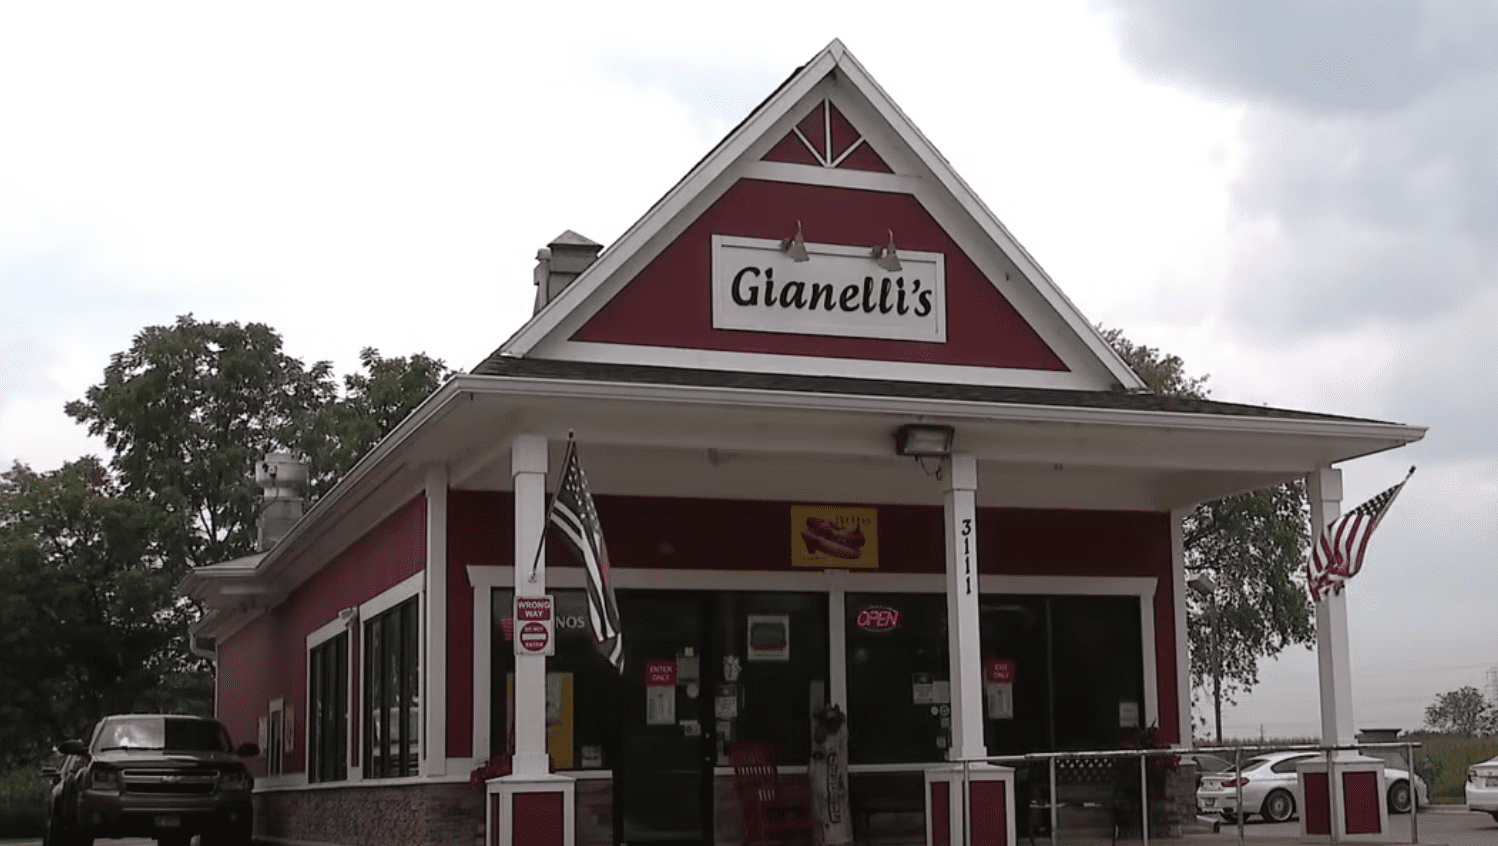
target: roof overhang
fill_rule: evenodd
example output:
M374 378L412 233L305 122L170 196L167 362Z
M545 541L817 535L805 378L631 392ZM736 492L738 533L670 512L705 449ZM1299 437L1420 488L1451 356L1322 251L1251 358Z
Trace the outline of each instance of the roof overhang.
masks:
M894 453L893 432L904 423L929 422L955 427L955 450L978 458L980 506L1169 511L1303 477L1313 469L1406 445L1424 436L1424 427L1341 418L1228 415L691 384L648 384L586 379L468 374L453 377L382 441L269 552L192 571L181 590L213 608L253 611L276 603L380 521L422 493L431 467L444 467L450 488L473 490L510 490L510 443L519 434L541 434L553 440L555 468L569 431L576 435L594 494L804 501L940 504L944 487L929 459L925 466Z

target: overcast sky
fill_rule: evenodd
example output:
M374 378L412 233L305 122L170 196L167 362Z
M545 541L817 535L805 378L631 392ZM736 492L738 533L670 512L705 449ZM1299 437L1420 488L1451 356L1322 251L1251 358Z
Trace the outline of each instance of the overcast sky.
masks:
M1420 468L1375 538L1365 568L1349 589L1357 725L1414 728L1437 693L1484 682L1498 655L1493 613L1498 595L1498 374L1498 152L1498 6L1491 2L1141 2L861 3L840 14L773 0L709 15L700 3L554 4L444 3L13 3L0 6L0 460L46 469L104 447L62 414L141 328L190 312L201 319L267 322L282 333L288 353L351 372L364 345L394 356L423 351L468 370L530 316L534 252L566 228L609 244L790 73L836 36L850 49L1089 318L1183 357L1219 398L1431 426L1423 443L1345 466L1347 509ZM1318 735L1314 656L1301 650L1263 668L1263 685L1225 715L1230 736Z

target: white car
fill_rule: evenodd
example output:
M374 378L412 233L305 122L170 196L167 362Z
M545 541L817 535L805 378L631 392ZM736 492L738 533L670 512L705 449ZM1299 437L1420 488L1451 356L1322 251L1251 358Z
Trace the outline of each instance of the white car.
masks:
M1255 756L1242 762L1241 773L1228 772L1203 775L1201 785L1197 792L1197 805L1203 812L1220 814L1225 820L1236 821L1240 784L1245 819L1256 814L1269 821L1282 822L1292 819L1297 813L1295 794L1297 783L1297 765L1305 761L1324 757L1320 752L1279 752ZM1408 813L1411 804L1410 776L1404 769L1385 767L1388 809L1393 813ZM1418 801L1423 805L1428 803L1426 785L1417 775L1414 780Z
M1498 822L1498 756L1487 761L1469 767L1465 787L1465 799L1470 810L1487 812Z

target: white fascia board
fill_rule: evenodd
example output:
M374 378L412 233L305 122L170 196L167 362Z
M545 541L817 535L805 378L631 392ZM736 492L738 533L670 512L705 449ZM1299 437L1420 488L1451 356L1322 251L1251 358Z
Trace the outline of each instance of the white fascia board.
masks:
M836 40L809 62L638 220L591 265L499 348L502 355L526 356L628 259L645 246L662 227L674 219L722 174L745 154L775 122L784 117L789 108L810 92L836 64L845 49Z
M865 95L873 106L950 194L1001 248L1007 252L1041 294L1126 389L1143 389L1145 385L1111 348L1094 327L1083 318L1080 311L946 160L852 55L844 53L837 65Z
M859 379L904 381L920 383L938 382L1003 387L1073 390L1105 390L1076 370L1041 370L970 365L951 365L922 362L811 356L727 350L705 350L639 345L624 345L569 340L559 347L570 361L745 372L761 375L833 376Z
M1164 428L1246 434L1358 437L1411 441L1422 439L1427 427L1377 422L1246 417L1159 411L975 402L968 400L868 396L758 389L628 383L501 376L466 377L485 382L464 386L465 390L486 394L622 401L667 401L755 408L921 415L925 419L951 418L1036 423L1063 423L1118 427Z

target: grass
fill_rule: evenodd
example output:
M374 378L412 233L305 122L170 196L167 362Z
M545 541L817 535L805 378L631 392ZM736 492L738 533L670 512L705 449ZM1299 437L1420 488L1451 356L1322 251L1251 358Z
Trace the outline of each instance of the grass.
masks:
M0 838L22 838L19 842L40 837L44 827L44 812L49 786L48 780L41 775L40 766L28 766L0 772Z

